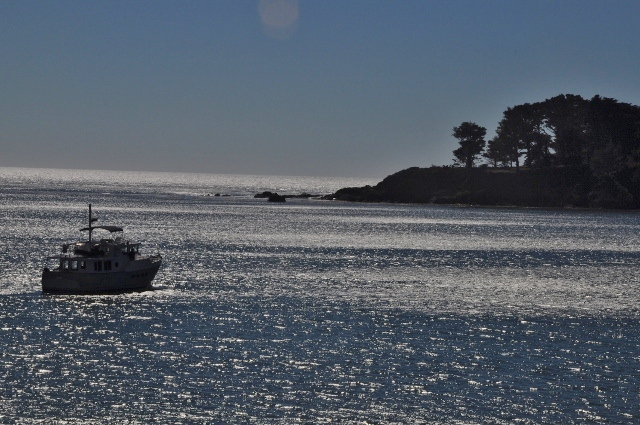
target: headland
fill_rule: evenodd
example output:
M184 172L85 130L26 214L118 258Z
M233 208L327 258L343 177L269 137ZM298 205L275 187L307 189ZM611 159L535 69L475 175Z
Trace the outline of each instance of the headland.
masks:
M536 169L521 168L517 171L512 168L499 168L485 167L471 168L434 166L429 168L412 167L390 175L374 186L344 188L324 198L347 201L368 202L439 204L460 204L492 206L619 209L640 209L640 169L627 169L627 173L618 173L615 178L608 176L595 176L588 167L551 167Z

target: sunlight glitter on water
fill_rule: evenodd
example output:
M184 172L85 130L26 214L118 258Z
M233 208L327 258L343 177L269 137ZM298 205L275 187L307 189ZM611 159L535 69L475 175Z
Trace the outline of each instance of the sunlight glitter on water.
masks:
M251 190L269 186L252 178L237 184L237 196L213 198L201 195L214 187L217 176L143 176L140 183L129 173L123 187L118 186L119 173L25 172L13 178L0 170L4 190L0 194L0 268L0 338L3 342L0 360L0 423L52 422L81 423L146 422L161 419L165 423L525 423L632 422L640 420L635 407L640 404L640 315L638 214L631 213L351 204L298 199L276 206L251 198ZM104 296L42 296L38 283L43 258L78 236L90 200L102 224L119 224L149 252L161 251L165 262L154 283L156 291ZM305 188L301 182L288 183L301 192L324 186L327 181L318 181Z

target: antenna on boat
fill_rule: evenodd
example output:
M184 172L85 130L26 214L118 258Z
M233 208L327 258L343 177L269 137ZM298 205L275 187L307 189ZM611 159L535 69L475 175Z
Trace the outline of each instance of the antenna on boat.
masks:
M89 226L87 230L89 231L89 242L91 242L92 238L92 229L93 231L92 223L98 220L98 218L92 218L92 215L91 204L89 204Z
M89 237L88 242L91 243L92 241L92 234L93 228L92 223L98 220L97 218L93 218L92 215L92 207L90 203L89 206L89 226L85 228L80 229L80 231L89 231Z

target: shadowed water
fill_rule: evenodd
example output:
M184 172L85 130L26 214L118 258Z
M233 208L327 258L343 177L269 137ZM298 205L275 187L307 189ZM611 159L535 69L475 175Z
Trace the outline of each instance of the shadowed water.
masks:
M632 423L640 420L640 293L637 274L640 260L638 213L351 204L297 199L278 206L251 196L264 190L328 193L344 186L371 183L359 181L231 176L0 169L0 353L0 422L5 423L329 423ZM39 280L45 257L80 235L90 201L101 224L122 224L128 238L141 240L146 253L161 252L165 261L155 281L155 291L118 295L84 296L42 295ZM230 194L226 197L204 196L215 193Z

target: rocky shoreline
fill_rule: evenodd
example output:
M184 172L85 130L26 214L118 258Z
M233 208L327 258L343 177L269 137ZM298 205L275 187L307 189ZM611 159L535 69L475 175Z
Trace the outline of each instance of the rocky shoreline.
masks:
M265 191L254 195L254 198L266 198L270 202L284 202L290 198L302 198L306 199L313 198L322 198L322 195L315 195L304 193L297 195L281 195L276 192Z
M344 188L322 198L346 201L435 204L464 204L490 206L620 209L640 209L640 186L638 182L639 172L634 170L614 176L594 176L587 167L557 167L534 169L523 169L482 167L478 168L442 167L421 168L412 167L389 176L374 186Z

